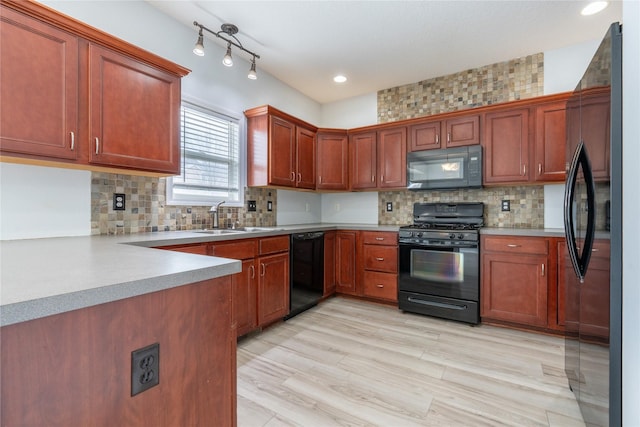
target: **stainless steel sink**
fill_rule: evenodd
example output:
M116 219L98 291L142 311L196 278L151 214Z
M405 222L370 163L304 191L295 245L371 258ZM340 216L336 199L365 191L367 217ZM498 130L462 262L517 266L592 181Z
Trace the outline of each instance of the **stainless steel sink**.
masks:
M245 230L237 229L212 229L208 230L203 230L193 231L196 233L215 235L234 234L241 233L245 232Z

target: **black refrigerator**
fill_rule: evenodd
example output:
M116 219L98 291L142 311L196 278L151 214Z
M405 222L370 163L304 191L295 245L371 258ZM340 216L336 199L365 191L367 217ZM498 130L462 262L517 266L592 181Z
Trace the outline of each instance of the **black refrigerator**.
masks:
M560 281L559 296L565 296L560 301L559 317L564 319L566 333L565 344L565 369L570 386L576 397L586 424L597 426L620 426L622 422L622 164L622 26L615 22L609 29L567 104L567 162L569 166L565 187L564 214L566 242L566 253L560 257L559 267Z

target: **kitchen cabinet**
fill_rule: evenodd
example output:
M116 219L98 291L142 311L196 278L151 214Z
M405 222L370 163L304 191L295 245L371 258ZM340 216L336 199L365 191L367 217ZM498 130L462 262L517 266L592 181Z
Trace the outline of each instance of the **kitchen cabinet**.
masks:
M432 149L447 148L480 144L480 114L465 114L467 115L457 116L439 120L431 120L421 123L414 124L409 126L409 151L416 151Z
M350 181L350 188L356 190L377 189L406 188L406 154L407 150L406 133L406 127L398 127L372 131L365 131L353 133L349 135Z
M595 240L593 247L587 276L584 283L579 283L575 275L564 240L558 243L558 291L557 295L558 305L557 319L560 326L565 326L567 319L580 319L580 336L586 340L609 340L609 326L610 312L609 307L610 293L610 242L606 240ZM568 298L576 299L580 297L580 304L565 304ZM579 307L580 312L566 313L565 309Z
M484 137L483 141L484 153L484 178L483 183L487 184L506 183L521 183L528 182L531 171L529 164L530 143L530 130L529 126L530 116L530 108L518 108L486 113L484 117Z
M289 313L289 273L289 236L278 236L274 237L262 238L258 242L258 325L263 326L281 319Z
M248 186L276 186L306 189L315 189L316 181L316 132L317 128L270 106L264 106L245 111L248 129L247 138L247 148Z
M319 130L317 134L317 180L316 189L321 190L348 190L349 165L348 158L348 137L346 131Z
M89 138L92 143L89 162L94 164L162 172L176 175L180 173L180 78L126 56L94 44L89 44L90 89L89 94L90 105Z
M72 160L78 157L79 120L78 116L79 78L79 42L77 37L60 29L0 5L0 103L0 143L3 153L17 153Z
M361 275L363 296L376 299L387 301L397 302L398 263L398 238L397 233L387 232L361 231L361 244L362 268Z
M547 328L547 301L549 278L548 264L549 244L548 239L537 237L502 236L490 236L482 235L481 240L482 253L481 258L481 320L497 320L527 326Z
M609 165L610 161L609 155L610 125L609 121L610 97L608 92L603 94L600 90L582 91L580 102L582 109L575 105L569 105L567 109L568 137L574 142L581 138L585 145L591 166L594 180L599 181L608 181L610 177ZM566 153L568 163L570 162L574 153ZM582 114L581 118L576 115ZM581 123L583 128L579 128Z
M336 292L351 295L358 295L359 291L356 287L356 239L357 231L341 230L336 232L335 252L336 260L336 269L335 273L336 279Z
M565 177L566 161L565 157L566 143L566 102L564 101L549 103L535 106L536 127L535 136L535 151L533 163L534 170L534 180L544 182L565 182Z
M0 51L2 81L8 83L1 86L2 112L0 137L2 154L13 161L100 170L124 169L163 175L177 175L180 171L179 113L181 98L180 78L190 71L184 68L130 45L34 2L3 1L2 7L2 45Z
M236 326L236 330L237 336L242 336L254 330L258 327L257 307L257 260L255 259L257 254L257 243L255 239L244 239L224 242L218 242L211 244L211 255L216 256L241 260L242 262L242 272L231 275L232 291L232 296L233 320Z
M337 262L336 253L336 231L327 231L324 235L324 282L323 297L327 297L334 294L336 290L336 266Z

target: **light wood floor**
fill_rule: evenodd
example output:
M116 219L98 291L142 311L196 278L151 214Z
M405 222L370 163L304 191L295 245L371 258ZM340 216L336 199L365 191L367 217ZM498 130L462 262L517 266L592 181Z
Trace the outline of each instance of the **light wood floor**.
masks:
M474 327L465 324L404 313L395 308L343 298L333 298L306 312L256 335L240 341L238 347L238 427L270 426L399 426L584 426L578 406L568 386L564 370L564 341L560 338L483 325Z

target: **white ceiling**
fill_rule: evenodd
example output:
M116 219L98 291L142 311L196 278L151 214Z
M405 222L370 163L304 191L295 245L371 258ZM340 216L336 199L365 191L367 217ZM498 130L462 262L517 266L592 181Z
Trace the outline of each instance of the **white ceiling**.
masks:
M326 103L495 63L592 40L601 39L610 23L621 20L622 6L620 1L614 1L600 14L588 17L581 16L580 11L587 1L579 0L545 1L537 0L523 1L327 1L184 1L148 0L151 4L194 30L194 45L198 32L192 24L195 20L216 32L224 22L236 24L240 30L237 36L243 46L261 56L257 62L258 76L265 71L320 103ZM346 75L349 81L342 84L333 83L332 77L338 73ZM204 43L225 43L211 36ZM249 59L247 55L235 51L234 55Z

